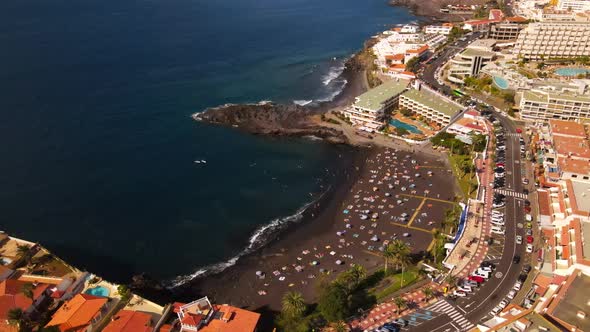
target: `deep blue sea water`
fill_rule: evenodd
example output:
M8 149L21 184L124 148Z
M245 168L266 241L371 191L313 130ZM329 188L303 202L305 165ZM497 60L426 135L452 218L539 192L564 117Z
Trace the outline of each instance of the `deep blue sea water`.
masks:
M279 140L250 136L228 129L195 123L189 115L204 108L230 102L314 100L330 99L345 84L337 77L344 59L360 48L366 38L394 23L407 23L415 18L404 9L387 7L386 0L109 0L24 0L3 2L0 9L0 228L17 236L39 242L76 265L121 282L133 273L146 272L166 280L230 258L242 250L257 227L294 213L323 188L326 171L338 166L340 150L326 144L302 140ZM193 163L204 158L208 164Z

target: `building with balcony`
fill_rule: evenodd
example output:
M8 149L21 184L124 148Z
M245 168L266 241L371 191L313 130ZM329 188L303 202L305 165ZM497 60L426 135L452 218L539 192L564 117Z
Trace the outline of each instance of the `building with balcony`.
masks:
M463 84L463 82L466 77L478 75L482 68L488 63L493 60L495 53L474 48L468 48L458 54L453 58L451 59L449 69L448 80L455 83Z
M575 12L581 12L590 10L590 1L588 0L559 0L557 4L557 9L560 10L565 10Z
M451 23L442 23L444 24L436 25L428 25L424 27L424 33L427 34L437 34L448 35L452 29L454 25Z
M590 119L590 95L580 95L570 92L555 92L536 89L528 91L522 91L518 92L519 106L521 118L526 120L545 121L551 119L557 119L573 121L583 119Z
M441 95L422 87L423 88L409 90L400 95L399 100L399 107L404 108L411 111L417 115L422 117L429 122L433 122L442 127L448 125L453 117L462 110L462 106L452 101Z
M178 321L180 325L180 332L256 332L260 317L259 313L254 312L224 304L225 305L213 305L206 296L187 304L177 303L173 304L174 311L178 316Z
M408 87L410 80L397 79L393 79L382 84L364 93L356 98L354 104L345 111L344 115L356 126L366 127L372 130L377 130L383 126L386 115L397 105L399 97Z
M513 54L523 59L538 60L556 58L572 58L584 56L590 56L590 22L565 22L545 22L531 23L519 33L517 41L513 50Z
M524 27L522 24L507 22L500 22L491 25L488 34L488 38L499 40L513 40L517 39L520 31Z

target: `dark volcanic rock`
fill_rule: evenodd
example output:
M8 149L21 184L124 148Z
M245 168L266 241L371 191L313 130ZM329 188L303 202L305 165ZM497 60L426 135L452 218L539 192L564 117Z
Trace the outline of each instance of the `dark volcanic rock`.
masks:
M339 130L318 125L314 123L310 120L310 116L316 114L313 110L297 105L285 105L269 103L226 105L208 109L204 112L193 115L195 120L216 124L235 127L246 132L254 134L280 136L313 136L321 138L334 143L348 143L346 136Z

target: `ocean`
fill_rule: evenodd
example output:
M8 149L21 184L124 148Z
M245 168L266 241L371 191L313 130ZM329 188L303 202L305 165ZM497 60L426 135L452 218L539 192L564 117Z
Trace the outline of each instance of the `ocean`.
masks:
M298 212L332 185L329 175L347 149L306 139L280 139L251 136L229 129L197 123L189 115L224 103L256 102L262 100L303 104L333 99L346 83L340 76L344 61L361 47L366 38L393 25L416 20L406 9L389 7L385 0L167 0L103 1L25 0L2 3L0 13L0 116L0 230L40 243L73 264L118 282L128 281L132 274L144 272L165 281L184 280L205 267L227 261L255 244L262 226L294 221Z

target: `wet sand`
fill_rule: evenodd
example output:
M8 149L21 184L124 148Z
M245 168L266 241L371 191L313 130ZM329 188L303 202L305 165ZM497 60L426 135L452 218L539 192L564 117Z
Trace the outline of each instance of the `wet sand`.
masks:
M432 240L432 229L439 228L445 210L450 207L455 194L454 180L443 159L409 152L375 147L361 150L352 166L343 164L344 169L339 178L341 185L308 210L304 221L284 232L270 244L255 253L240 259L236 264L219 274L195 280L175 291L183 297L192 298L198 295L207 295L220 303L228 303L253 310L279 310L281 298L285 292L292 290L300 291L311 304L316 298L317 279L324 273L329 279L349 268L352 263L364 265L369 271L382 267L384 261L379 255L380 247L393 239L402 239L410 245L413 253L420 254L426 251ZM265 274L263 278L257 275L257 270Z

